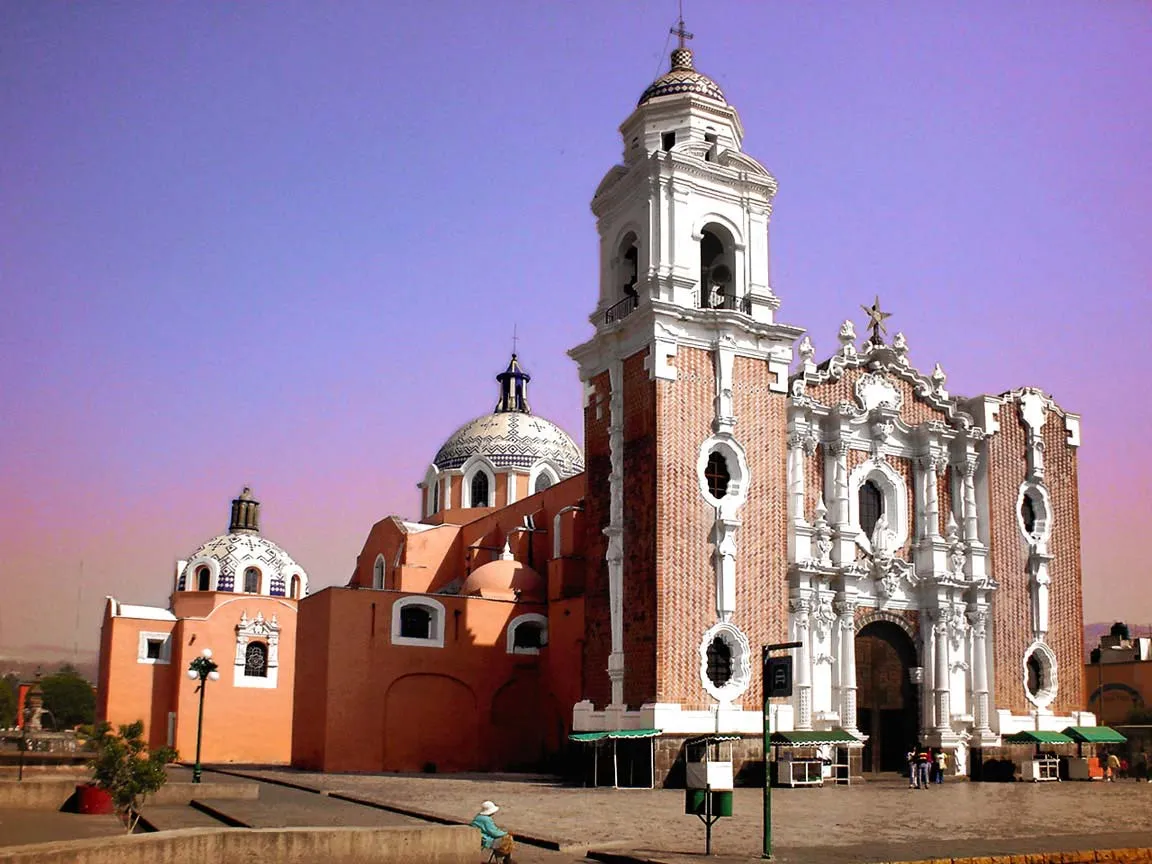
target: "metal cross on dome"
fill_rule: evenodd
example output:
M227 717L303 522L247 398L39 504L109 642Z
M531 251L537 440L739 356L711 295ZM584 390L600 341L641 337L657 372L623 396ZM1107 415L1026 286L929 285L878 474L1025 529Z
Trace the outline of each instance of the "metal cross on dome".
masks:
M861 306L862 310L865 311L869 318L868 324L866 326L872 330L870 341L875 345L883 345L884 343L881 333L887 335L887 330L883 323L884 319L891 317L891 313L883 312L880 307L878 295L877 294L872 307Z
M686 31L683 18L683 2L681 0L679 7L679 15L678 26L670 30L671 34L678 36L679 40L679 48L684 50L686 41L694 38L692 33Z

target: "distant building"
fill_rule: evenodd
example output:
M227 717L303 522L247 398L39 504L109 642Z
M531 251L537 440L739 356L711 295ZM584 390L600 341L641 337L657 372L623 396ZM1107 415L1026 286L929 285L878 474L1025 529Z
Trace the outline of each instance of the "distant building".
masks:
M1101 637L1098 647L1092 650L1089 663L1085 665L1084 672L1087 694L1086 708L1095 712L1100 724L1121 725L1127 723L1133 711L1145 709L1152 694L1152 637L1131 637L1127 626L1119 622L1111 628L1110 633Z
M259 505L247 487L232 503L228 532L203 543L188 559L177 562L169 608L130 605L108 596L102 628L98 683L97 718L118 725L143 719L150 746L174 745L186 760L195 757L199 682L185 677L190 662L208 647L219 667L220 680L207 682L202 749L204 761L286 763L290 757L298 601L307 594L308 575L285 551L259 533Z

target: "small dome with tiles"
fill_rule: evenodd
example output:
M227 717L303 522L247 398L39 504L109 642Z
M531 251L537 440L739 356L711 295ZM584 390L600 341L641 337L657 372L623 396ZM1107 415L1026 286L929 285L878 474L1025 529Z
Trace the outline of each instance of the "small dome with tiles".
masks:
M638 101L638 105L643 105L655 99L668 96L691 94L704 97L726 105L726 100L720 87L715 81L695 69L691 50L680 46L671 53L671 69L655 81L646 89Z
M307 594L307 575L301 566L283 549L259 533L259 502L255 500L249 488L245 487L240 496L232 501L229 529L227 533L212 538L197 548L187 560L179 563L177 591L211 591L253 594L300 599Z
M520 367L517 357L514 353L508 368L496 378L500 384L500 395L494 412L477 418L462 426L448 438L433 460L439 470L457 469L474 456L484 456L497 468L516 468L528 470L543 459L551 463L563 480L584 470L582 451L566 432L550 421L532 414L527 399L527 386L531 376Z

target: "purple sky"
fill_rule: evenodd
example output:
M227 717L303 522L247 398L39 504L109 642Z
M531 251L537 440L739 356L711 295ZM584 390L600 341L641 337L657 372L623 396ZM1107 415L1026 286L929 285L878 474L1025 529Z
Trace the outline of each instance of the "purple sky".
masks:
M552 2L72 3L8 0L0 10L0 563L0 647L39 643L96 647L103 595L164 606L174 561L226 527L229 500L248 483L263 503L264 529L310 572L313 589L346 581L370 524L389 514L416 515L416 484L441 442L462 422L491 409L516 323L537 410L581 438L580 387L566 349L587 338L597 291L596 235L588 201L621 150L617 130L648 83L665 69L674 0ZM1152 423L1147 387L1152 257L1152 7L1142 2L688 2L685 11L699 68L719 81L746 126L745 148L779 178L771 248L781 321L808 328L820 358L835 348L838 323L878 293L923 370L941 361L953 392L965 395L1039 385L1084 418L1081 472L1085 617L1152 622L1152 600L1138 540L1148 532L1152 471L1143 435Z

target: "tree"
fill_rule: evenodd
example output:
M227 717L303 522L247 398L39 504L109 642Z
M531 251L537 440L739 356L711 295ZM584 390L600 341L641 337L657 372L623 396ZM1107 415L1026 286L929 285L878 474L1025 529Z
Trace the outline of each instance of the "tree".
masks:
M16 725L16 718L18 703L18 681L12 676L4 676L0 681L0 728L10 728Z
M140 819L139 811L148 795L160 789L167 780L166 766L178 758L177 752L168 746L150 752L143 738L144 725L141 720L130 724L119 726L119 734L113 733L110 724L102 723L96 728L93 742L96 754L89 766L93 772L93 782L111 795L115 811L130 834Z
M95 719L95 693L92 685L69 664L65 664L55 673L42 679L39 683L43 694L43 708L50 713L56 730L70 728L80 724L92 724Z

